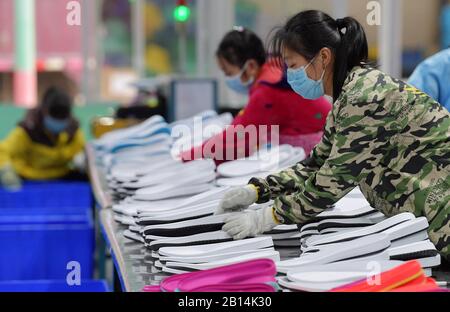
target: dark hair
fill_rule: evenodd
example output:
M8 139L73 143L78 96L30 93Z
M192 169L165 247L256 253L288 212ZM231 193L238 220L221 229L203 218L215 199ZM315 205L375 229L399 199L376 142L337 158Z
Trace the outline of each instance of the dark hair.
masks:
M42 104L42 108L52 117L58 119L66 119L71 116L72 104L72 100L70 96L66 92L61 89L54 87L50 87L45 93L43 97Z
M224 59L231 64L242 68L249 59L255 59L261 67L266 61L266 53L264 45L261 39L256 34L249 30L244 28L237 28L226 34L219 45L216 56Z
M310 10L301 12L290 19L284 26L277 30L270 43L270 53L280 61L282 54L282 49L286 47L300 54L310 61L316 56L322 48L327 47L334 53L335 57L333 84L333 97L335 101L341 94L343 85L348 74L351 69L356 66L368 67L368 45L366 35L362 26L358 21L351 17L335 20L325 13L317 10Z

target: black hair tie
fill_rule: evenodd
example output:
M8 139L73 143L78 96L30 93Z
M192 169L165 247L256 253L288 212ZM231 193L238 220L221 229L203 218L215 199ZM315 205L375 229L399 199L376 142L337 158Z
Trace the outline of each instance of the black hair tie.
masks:
M336 24L338 28L342 28L344 27L344 23L345 23L344 19L338 18L340 19L336 19Z
M345 19L336 19L336 23L338 32L342 35L344 35L346 31L346 26Z

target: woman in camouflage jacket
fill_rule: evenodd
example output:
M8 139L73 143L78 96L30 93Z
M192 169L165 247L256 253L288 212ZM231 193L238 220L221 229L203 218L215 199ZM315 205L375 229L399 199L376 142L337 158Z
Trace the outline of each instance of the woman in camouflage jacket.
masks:
M308 159L291 168L263 179L253 178L247 187L230 190L225 196L219 208L218 213L244 208L254 203L263 203L273 199L273 207L256 211L248 211L228 219L223 229L236 239L257 235L273 229L277 224L304 224L326 209L332 208L334 204L358 186L372 206L389 216L409 211L418 216L425 216L429 222L429 236L443 256L450 257L450 114L446 109L427 95L413 87L378 70L371 68L367 63L368 47L364 29L355 19L348 17L337 21L320 11L304 11L295 16L277 32L272 42L272 53L283 57L288 67L289 81L293 89L305 97L313 98L324 93L334 98L333 110L328 117L324 137L313 151Z

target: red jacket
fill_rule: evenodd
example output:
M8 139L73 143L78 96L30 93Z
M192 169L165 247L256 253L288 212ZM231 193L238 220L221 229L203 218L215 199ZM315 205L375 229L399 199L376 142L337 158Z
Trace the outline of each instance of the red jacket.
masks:
M227 130L203 143L203 145L181 154L181 158L186 161L202 158L212 158L219 164L223 162L249 156L261 145L270 141L271 126L279 126L280 137L286 136L291 137L308 134L313 134L323 131L328 114L333 106L324 98L313 101L305 99L290 89L275 86L283 80L283 72L277 67L265 63L257 80L250 89L248 105L241 111ZM255 145L246 134L245 140L235 127L240 126L246 127L251 125L255 125L259 137L261 133L259 126L268 126L268 137L262 135Z

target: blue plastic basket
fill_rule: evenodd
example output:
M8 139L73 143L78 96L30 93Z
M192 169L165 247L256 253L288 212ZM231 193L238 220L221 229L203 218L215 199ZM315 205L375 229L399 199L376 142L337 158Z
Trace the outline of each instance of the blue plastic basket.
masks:
M35 182L26 184L21 192L11 193L4 191L0 191L0 245L2 249L0 253L0 281L17 280L65 280L68 273L67 264L72 261L80 262L82 279L90 279L93 274L94 228L92 217L90 188L87 183L77 183Z
M85 211L91 207L91 192L89 183L85 182L78 182L54 181L52 182L26 182L23 186L22 190L18 192L9 192L0 188L0 209L23 209L32 210L45 208L49 210L54 209L64 214L70 214L76 211Z
M50 279L57 280L61 279L65 280L70 271L66 268L69 262L76 261L80 264L82 278L87 279L92 278L93 274L94 231L92 222L87 222L83 224L50 224L16 225L0 225L0 245L2 249L0 253L0 280L4 281L13 280L29 280Z
M70 286L64 281L20 281L4 282L0 282L0 292L66 292L110 292L108 285L105 281L93 281L90 280L86 281L81 281L81 286Z

